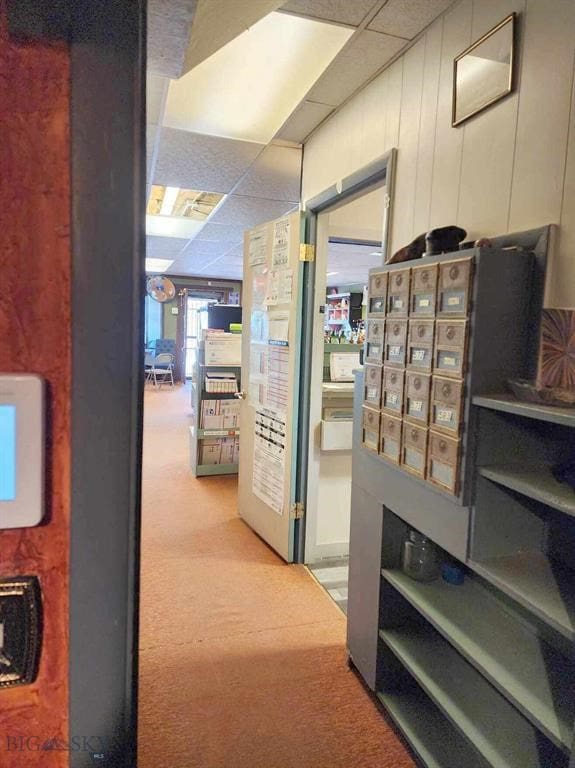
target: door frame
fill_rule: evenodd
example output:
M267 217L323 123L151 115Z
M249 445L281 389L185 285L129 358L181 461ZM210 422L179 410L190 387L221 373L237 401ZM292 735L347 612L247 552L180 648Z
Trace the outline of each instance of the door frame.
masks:
M387 189L382 232L382 259L385 263L390 246L397 150L393 148L373 161L335 183L317 195L303 202L304 212L302 219L302 242L312 245L317 253L318 227L319 215L361 196L370 188L385 183ZM305 262L303 278L302 349L298 422L298 457L296 478L297 498L304 501L304 508L308 509L308 482L310 454L310 434L311 416L310 403L311 393L316 267L315 261ZM295 540L295 562L305 563L306 514L296 521Z

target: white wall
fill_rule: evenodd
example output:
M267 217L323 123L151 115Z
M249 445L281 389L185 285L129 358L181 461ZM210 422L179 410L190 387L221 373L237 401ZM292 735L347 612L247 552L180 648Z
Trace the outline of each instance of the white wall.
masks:
M552 223L560 225L560 236L550 279L548 304L575 307L575 0L463 0L429 28L424 37L329 120L305 144L303 170L303 197L305 201L395 146L399 150L393 207L391 253L409 242L415 236L431 228L456 223L466 228L470 238L502 234ZM520 12L518 88L515 93L458 128L451 128L452 59L512 11Z

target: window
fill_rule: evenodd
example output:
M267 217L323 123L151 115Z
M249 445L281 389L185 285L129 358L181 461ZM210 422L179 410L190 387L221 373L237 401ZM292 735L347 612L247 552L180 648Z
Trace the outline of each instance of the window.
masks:
M145 301L145 344L147 348L156 340L162 338L162 315L163 305L155 300L151 296L146 296Z

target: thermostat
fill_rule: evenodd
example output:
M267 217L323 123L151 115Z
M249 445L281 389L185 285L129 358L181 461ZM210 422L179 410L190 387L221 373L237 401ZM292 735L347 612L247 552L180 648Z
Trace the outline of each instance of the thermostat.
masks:
M44 514L44 450L45 430L44 381L36 375L12 374L0 374L0 529L30 527L40 524Z

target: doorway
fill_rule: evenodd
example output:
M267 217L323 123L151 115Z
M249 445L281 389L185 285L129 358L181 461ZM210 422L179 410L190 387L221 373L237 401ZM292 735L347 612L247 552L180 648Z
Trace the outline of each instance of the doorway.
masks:
M185 379L191 379L193 374L194 367L197 361L198 347L202 335L202 331L208 327L208 320L207 322L209 300L187 295L185 311L186 311L185 326L186 330L184 351L185 357Z

